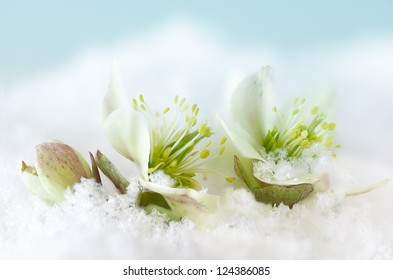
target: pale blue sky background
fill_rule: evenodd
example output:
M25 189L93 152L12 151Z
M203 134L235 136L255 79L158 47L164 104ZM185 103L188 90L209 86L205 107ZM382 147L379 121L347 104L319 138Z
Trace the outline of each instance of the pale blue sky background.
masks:
M91 46L105 47L125 38L131 38L176 18L185 18L209 28L225 37L231 44L244 46L258 45L288 53L304 48L332 45L367 36L389 36L393 34L393 1L386 0L366 1L340 1L336 0L326 1L258 1L254 0L232 1L122 1L118 0L108 1L91 0L83 1L72 0L62 1L37 0L33 1L9 0L0 0L0 80L7 86L25 78L65 62L81 51Z

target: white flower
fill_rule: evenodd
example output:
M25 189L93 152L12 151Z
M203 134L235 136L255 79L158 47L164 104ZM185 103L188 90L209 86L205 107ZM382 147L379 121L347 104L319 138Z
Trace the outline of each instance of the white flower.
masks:
M24 162L22 162L22 179L30 192L51 204L63 200L65 190L76 183L80 182L81 178L95 178L100 183L100 179L94 161L92 158L93 173L85 160L78 151L67 145L62 143L47 142L36 146L35 163L35 167L29 166Z
M142 189L143 202L140 206L148 206L150 201L157 209L162 210L166 207L178 217L187 216L193 218L200 212L207 212L216 201L217 197L206 193L195 178L197 174L202 174L208 171L202 167L206 161L223 153L224 149L225 138L221 140L220 144L215 146L208 139L212 134L210 127L205 123L198 125L197 117L199 112L197 105L188 106L185 99L174 98L174 108L167 107L159 112L153 112L146 103L143 96L127 101L121 88L116 67L113 68L109 90L104 100L104 129L107 137L114 148L125 157L138 165L140 172L140 185ZM151 192L162 196L167 204L162 207L162 203L154 202L158 195L150 195ZM158 171L169 178L153 182Z
M304 114L304 106L305 100L294 99L288 114L281 114L275 105L271 82L272 70L268 67L264 67L240 83L234 91L231 101L229 118L220 121L223 127L243 160L235 156L235 170L238 176L242 178L246 184L253 192L257 200L268 203L276 204L283 203L291 207L297 202L306 197L317 187L324 187L325 183L323 177L308 173L300 177L296 176L283 179L278 179L273 176L264 176L265 168L271 163L276 164L282 161L295 161L302 157L304 151L308 151L313 147L313 156L317 156L320 149L327 150L333 150L340 147L333 145L331 132L335 129L336 124L325 122L326 115L319 111L319 107L313 107Z

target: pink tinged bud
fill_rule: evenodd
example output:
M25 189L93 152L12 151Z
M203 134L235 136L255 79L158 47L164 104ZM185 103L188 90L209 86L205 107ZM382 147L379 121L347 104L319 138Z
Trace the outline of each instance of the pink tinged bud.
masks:
M41 182L41 186L45 191L52 198L52 202L61 201L64 196L64 192L68 187L72 186L76 183L80 182L81 178L92 178L92 174L90 168L84 158L75 149L65 144L48 142L40 144L36 148L36 157L35 159L37 176Z

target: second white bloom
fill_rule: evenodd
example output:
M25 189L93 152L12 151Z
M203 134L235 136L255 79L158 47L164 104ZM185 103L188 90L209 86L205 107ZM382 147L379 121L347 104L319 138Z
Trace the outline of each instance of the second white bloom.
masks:
M140 185L142 189L139 204L144 207L157 209L168 214L173 217L178 218L185 216L195 219L201 213L207 212L217 203L217 197L209 194L202 188L197 178L198 173L203 175L207 170L202 167L208 159L218 156L224 152L225 137L219 144L214 145L209 139L212 134L210 127L206 123L198 124L198 118L199 109L196 104L189 106L184 98L180 99L176 96L173 101L174 108L167 107L157 112L150 109L143 96L127 101L122 90L116 68L112 72L111 84L104 102L104 129L107 137L114 148L125 157L137 164L140 170Z

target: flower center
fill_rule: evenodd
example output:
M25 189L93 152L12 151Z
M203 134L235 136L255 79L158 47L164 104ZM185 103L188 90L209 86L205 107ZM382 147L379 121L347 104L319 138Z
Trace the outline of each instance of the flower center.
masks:
M197 126L198 122L197 117L199 112L199 108L195 103L190 108L186 103L185 97L180 100L177 95L174 99L174 109L168 107L160 112L153 113L145 101L143 95L139 95L139 100L135 99L132 100L134 109L144 114L149 123L150 139L149 175L158 170L162 170L176 181L175 186L180 187L200 188L199 184L194 178L197 173L201 173L207 171L201 167L206 161L223 154L225 149L226 138L222 138L219 145L212 145L212 142L208 140L212 134L211 129L206 122Z
M264 151L263 152L274 156L275 157L282 156L284 152L284 158L300 158L304 150L316 145L321 145L326 149L340 148L340 145L334 146L332 139L333 137L331 133L335 130L336 124L332 122L331 123L325 122L326 114L321 112L318 107L314 107L306 114L301 114L305 100L303 98L300 102L298 98L293 99L289 115L280 114L275 106L272 110L278 115L279 123L271 130L269 130L264 138L262 145ZM331 155L334 157L337 155L333 154Z

